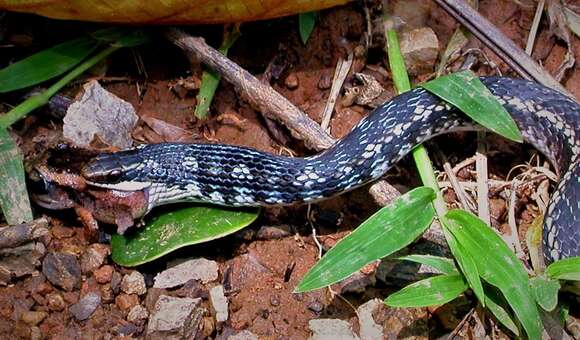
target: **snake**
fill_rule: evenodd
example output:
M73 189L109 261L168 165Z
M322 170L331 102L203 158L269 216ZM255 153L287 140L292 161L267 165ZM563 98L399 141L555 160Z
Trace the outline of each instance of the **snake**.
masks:
M449 132L479 130L484 129L457 109L421 87L399 95L378 107L361 120L348 134L324 151L308 157L290 157L272 154L241 146L206 143L172 143L142 144L132 149L99 154L82 168L82 174L90 184L105 188L123 191L145 190L148 198L148 211L157 206L170 203L190 201L237 207L287 205L316 202L336 196L377 180L417 145L435 136ZM547 207L543 224L543 256L549 261L580 255L580 128L580 105L573 99L557 91L527 80L493 76L480 78L482 82L516 122L525 141L533 146L549 160L559 178Z

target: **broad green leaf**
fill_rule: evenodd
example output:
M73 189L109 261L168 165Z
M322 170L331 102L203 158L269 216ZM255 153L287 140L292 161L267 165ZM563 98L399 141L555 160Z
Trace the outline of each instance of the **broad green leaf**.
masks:
M455 222L447 225L453 235L466 252L470 253L477 267L480 276L486 281L500 290L524 327L530 339L540 339L541 333L541 322L539 312L536 306L535 300L531 291L527 274L522 264L501 238L482 221L471 213L461 210L452 210L446 214L445 218Z
M241 210L215 206L198 205L179 208L170 212L160 212L146 219L145 227L125 235L114 234L111 241L112 253L112 259L117 263L124 266L136 266L151 261L182 247L209 241L231 234L249 225L257 218L259 210L255 209Z
M404 260L413 262L429 266L439 271L444 274L450 274L458 271L456 267L453 260L448 258L430 255L408 255L399 258L399 260Z
M89 55L95 49L97 45L94 40L89 37L85 37L65 42L27 57L6 67L0 71L0 93L12 91L32 86L62 74L70 69L79 63Z
M469 288L461 274L457 273L436 276L416 282L405 287L397 292L392 294L385 299L384 303L391 307L421 307L444 304L456 298Z
M516 124L509 114L479 79L479 78L469 71L465 71L437 78L421 85L421 86L444 100L458 108L478 123L490 130L508 139L518 142L522 142L523 138Z
M317 15L317 12L309 12L305 13L299 13L299 31L303 44L306 44L315 26L316 19Z
M545 310L550 311L554 310L557 305L558 301L558 293L560 288L560 284L558 280L538 276L531 279L530 284L531 288L537 303Z
M490 285L486 285L485 287L486 303L487 301L486 307L495 317L502 325L511 331L517 336L519 336L519 329L514 321L510 312L509 311L509 307L499 291L494 287Z
M10 225L33 221L33 217L28 194L26 187L22 155L6 129L0 129L0 204L6 220Z
M551 278L555 279L580 281L580 257L572 257L564 259L555 262L549 265L546 270L546 275Z
M433 189L423 187L419 187L403 195L395 200L389 205L380 210L365 221L349 235L345 237L326 253L324 257L308 272L296 288L296 292L304 292L328 286L347 277L369 263L389 255L411 243L427 229L433 219L434 211L431 202L435 196Z

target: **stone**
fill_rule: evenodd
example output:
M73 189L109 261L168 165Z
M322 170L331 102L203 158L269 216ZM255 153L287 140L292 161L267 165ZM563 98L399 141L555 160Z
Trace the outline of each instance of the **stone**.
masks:
M227 340L257 340L259 339L256 335L251 332L247 330L244 330L228 337Z
M439 53L439 44L438 39L435 33L431 28L425 27L411 30L400 35L400 46L401 52L404 58L409 75L417 75L432 72Z
M137 271L134 271L129 274L124 276L121 282L121 291L122 291L128 294L134 294L141 295L146 294L147 290L144 277L142 274Z
M280 239L291 235L291 227L288 225L280 225L276 226L263 226L259 229L257 234L257 238L265 240Z
M382 308L383 302L379 299L372 299L357 308L357 314L359 321L359 332L361 339L368 340L380 340L384 338L382 325L377 324L373 318L373 314L377 309Z
M57 293L51 293L46 296L48 308L52 311L63 311L66 306L66 304L61 294Z
M110 253L110 247L103 244L96 243L90 245L81 256L81 268L83 275L93 271L102 266L106 258Z
M352 340L359 340L359 338L352 330L349 323L343 320L337 319L315 319L309 321L309 327L313 334L309 339L316 340L327 340L331 339Z
M81 277L81 268L75 256L66 253L52 252L46 255L42 263L42 272L51 283L67 291L71 291L80 287Z
M81 321L88 319L93 313L100 304L101 300L100 294L93 292L89 292L84 296L75 304L69 307L69 311L73 316L76 320Z
M292 73L285 78L285 85L288 89L292 90L298 88L299 84L299 81L297 76L295 75L297 74Z
M40 311L24 311L21 315L21 320L25 323L31 326L35 326L37 325L45 319L48 315L48 313Z
M76 146L89 147L92 141L98 136L98 138L109 145L124 149L131 147L133 142L131 135L133 129L137 123L138 117L132 105L102 88L97 81L91 81L84 85L84 93L78 100L70 105L63 120L63 133L64 137L73 142Z
M109 265L104 265L98 269L93 272L94 277L97 283L102 284L108 283L111 281L113 273L113 267Z
M157 300L154 309L151 314L147 328L147 335L151 336L157 332L161 332L163 334L180 334L184 325L189 316L199 304L201 301L200 297L196 299L186 298L177 298L165 295L161 295Z
M217 323L222 323L228 321L228 302L226 297L224 293L224 289L222 285L219 285L212 288L209 293L210 293L209 299L214 312Z
M127 316L127 321L135 323L141 320L146 320L149 315L148 310L147 312L146 308L141 305L134 305L129 312Z
M212 261L202 258L187 261L170 268L156 275L154 279L154 288L170 288L179 286L184 284L190 280L198 280L205 283L217 280L218 276L218 264L214 261Z
M119 309L123 311L127 311L131 309L134 306L139 304L139 299L137 295L133 294L119 294L115 299L115 303Z

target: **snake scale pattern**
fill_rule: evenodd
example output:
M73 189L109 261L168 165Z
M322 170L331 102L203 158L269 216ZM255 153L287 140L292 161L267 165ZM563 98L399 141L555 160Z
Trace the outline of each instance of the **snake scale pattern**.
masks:
M477 125L463 114L420 87L396 97L376 109L365 118L346 136L326 151L310 157L294 158L274 155L243 147L214 144L184 144L170 143L143 145L131 150L99 155L83 169L83 175L95 185L123 191L145 190L148 195L149 209L162 204L186 201L197 201L232 206L286 205L319 201L348 191L378 179L395 163L411 151L414 146L440 134L454 131L479 129ZM497 77L482 77L482 81L516 121L526 142L530 143L549 159L560 178L549 205L544 223L544 254L549 261L580 254L580 130L578 126L580 115L580 105L572 99L556 91L528 81Z

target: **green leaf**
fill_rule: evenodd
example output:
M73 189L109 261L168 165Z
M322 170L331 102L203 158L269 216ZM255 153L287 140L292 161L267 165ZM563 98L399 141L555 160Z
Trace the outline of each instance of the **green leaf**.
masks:
M462 210L452 210L446 214L446 218L455 222L447 225L455 238L470 255L474 260L480 275L483 279L500 290L524 327L530 339L540 339L541 333L541 322L539 312L530 288L527 274L522 264L501 238L482 221L472 214Z
M134 47L140 45L149 41L149 37L145 33L143 30L134 28L124 27L110 27L112 28L107 28L91 33L91 36L96 40L119 47Z
M386 50L388 57L394 83L396 89L398 93L402 93L411 89L411 84L407 73L404 59L401 52L398 37L393 22L389 19L385 19L385 24L386 30L385 34L387 42L386 46Z
M309 12L305 13L299 13L299 31L303 44L306 44L314 28L317 16L317 12Z
M486 303L482 284L477 266L471 254L465 250L461 243L457 242L454 235L450 235L447 239L449 245L452 253L454 256L458 264L469 285L484 308ZM449 224L455 223L446 219L443 219L443 224L444 228L449 229Z
M400 260L404 260L413 262L429 266L445 274L449 274L453 273L458 272L453 260L448 258L430 255L409 255L398 258Z
M196 106L194 112L195 117L199 119L203 119L208 116L209 109L216 91L220 82L221 76L217 71L209 69L210 70L203 70L200 88L197 96L196 97ZM235 29L233 30L235 31L226 33L222 44L218 50L226 57L230 48L240 35L239 30Z
M328 286L347 277L369 263L389 255L411 243L427 229L433 219L434 211L431 202L435 196L433 189L423 187L419 187L403 195L370 217L349 235L345 237L326 253L324 257L308 272L296 288L296 292L304 292Z
M518 142L522 142L523 138L516 124L509 114L479 79L479 78L469 71L464 71L435 79L420 86L426 89L451 104L458 108L478 123L490 130L508 139Z
M0 71L0 93L12 91L32 86L62 74L70 69L79 63L89 55L95 49L97 45L94 40L89 37L85 37L69 41L55 46L32 55L8 66Z
M531 279L530 284L532 291L537 302L544 310L549 311L554 310L557 305L558 301L558 293L560 288L560 284L558 280L551 279L539 276Z
M179 208L170 212L162 212L152 215L147 219L145 227L127 235L113 235L111 242L112 252L112 259L117 263L124 266L136 266L151 261L182 247L205 242L219 238L235 232L251 224L258 216L259 209L248 209L244 210L213 206L198 205Z
M571 257L554 262L547 267L546 271L546 275L551 278L555 279L580 281L580 257Z
M514 321L510 312L509 311L509 307L499 291L494 287L486 284L485 289L486 300L487 304L486 307L495 317L502 325L511 331L517 336L519 336L519 329Z
M444 304L460 296L468 287L462 275L458 273L454 274L439 275L416 282L407 286L395 293L390 295L384 302L387 305L393 307L421 307Z
M33 221L33 217L28 194L26 187L24 168L22 163L23 159L22 155L6 129L0 129L0 204L6 220L10 225Z

